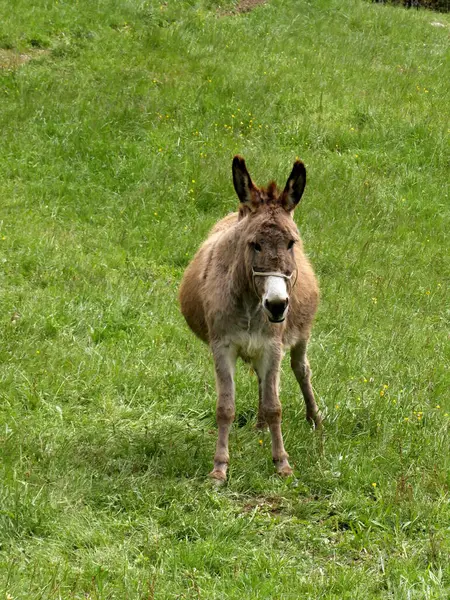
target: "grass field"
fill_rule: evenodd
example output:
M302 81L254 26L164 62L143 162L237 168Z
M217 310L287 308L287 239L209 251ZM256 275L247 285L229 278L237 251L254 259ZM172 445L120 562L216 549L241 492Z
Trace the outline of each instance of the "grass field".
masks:
M450 222L450 108L449 46L450 16L372 4L361 0L271 0L248 14L237 14L211 0L95 0L0 0L0 472L0 598L11 599L349 599L448 599L450 595L450 340L449 336ZM327 419L323 436L309 429L293 374L285 361L282 374L283 432L296 477L281 481L273 472L268 434L256 434L257 383L243 364L237 375L237 419L230 438L231 461L227 486L216 491L207 480L215 445L215 390L210 353L188 330L177 308L177 289L184 269L213 222L237 207L230 174L233 154L244 155L255 182L264 184L273 177L283 184L297 155L307 163L309 180L296 220L321 283L322 301L309 351L316 397Z

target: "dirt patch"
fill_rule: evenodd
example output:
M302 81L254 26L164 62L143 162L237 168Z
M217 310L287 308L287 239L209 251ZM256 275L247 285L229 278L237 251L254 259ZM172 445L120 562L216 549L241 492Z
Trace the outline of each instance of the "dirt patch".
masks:
M246 513L256 511L263 513L280 514L286 509L285 502L284 498L274 496L263 497L265 496L261 496L250 499L242 505L242 512Z
M239 0L239 1L234 9L221 12L222 16L241 14L249 12L259 5L263 4L268 0Z
M11 70L15 69L28 62L33 59L48 53L50 51L43 49L30 49L25 53L21 53L15 50L9 49L0 49L0 69Z
M265 3L266 0L240 0L235 10L236 13L244 13L248 12L252 10L257 6L261 4Z

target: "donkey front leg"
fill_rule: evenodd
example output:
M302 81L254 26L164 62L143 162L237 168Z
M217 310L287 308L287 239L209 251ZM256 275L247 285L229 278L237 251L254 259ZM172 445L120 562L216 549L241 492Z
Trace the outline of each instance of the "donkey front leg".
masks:
M322 417L315 400L311 382L311 371L306 353L307 345L307 341L303 341L291 349L291 367L300 386L304 399L306 407L306 419L312 423L316 428L320 428L322 424Z
M279 373L281 358L281 351L276 349L274 353L269 356L265 356L257 367L258 373L260 380L261 416L267 424L271 433L272 445L272 457L278 473L283 476L288 476L292 474L292 469L289 464L287 451L285 451L281 429L281 421L282 409L278 394L279 382Z
M215 480L222 482L226 480L227 469L229 461L228 442L230 428L235 416L234 383L234 373L237 356L236 351L231 345L219 344L213 344L212 349L215 365L216 386L218 398L217 399L216 416L218 427L218 436L214 461L214 467L209 476Z
M263 406L262 399L262 392L263 386L261 378L258 373L258 389L259 393L258 410L258 414L257 418L256 429L263 430L267 430L267 423L265 419Z

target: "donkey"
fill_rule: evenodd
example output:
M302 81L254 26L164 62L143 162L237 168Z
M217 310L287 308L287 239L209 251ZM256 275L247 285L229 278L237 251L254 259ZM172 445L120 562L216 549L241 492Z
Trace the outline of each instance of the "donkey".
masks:
M265 188L259 188L253 183L242 157L235 156L232 164L233 184L240 202L239 211L228 215L216 224L186 270L180 288L179 297L182 313L193 332L210 347L213 354L218 398L216 413L218 436L213 469L209 476L218 482L225 482L229 463L228 440L230 428L235 416L234 381L235 366L238 356L252 365L258 377L259 391L258 428L270 428L273 460L278 473L284 477L292 474L281 432L281 405L278 396L280 364L284 349L290 349L291 365L302 392L306 406L306 418L316 427L320 427L322 419L311 387L311 372L306 354L308 341L319 298L318 285L312 268L304 253L298 230L292 214L302 196L306 182L306 170L302 161L296 160L283 192L279 190L273 181Z

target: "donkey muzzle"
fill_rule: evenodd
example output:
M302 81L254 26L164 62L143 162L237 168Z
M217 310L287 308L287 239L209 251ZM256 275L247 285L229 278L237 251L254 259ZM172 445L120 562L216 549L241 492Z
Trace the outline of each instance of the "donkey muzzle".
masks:
M288 308L289 300L287 285L288 280L287 277L277 273L267 275L265 290L262 299L262 305L270 321L274 323L279 323L283 322L286 316Z
M280 300L270 301L266 299L264 302L264 307L268 315L269 319L272 323L280 323L284 321L286 316L289 301L287 297L285 300Z

